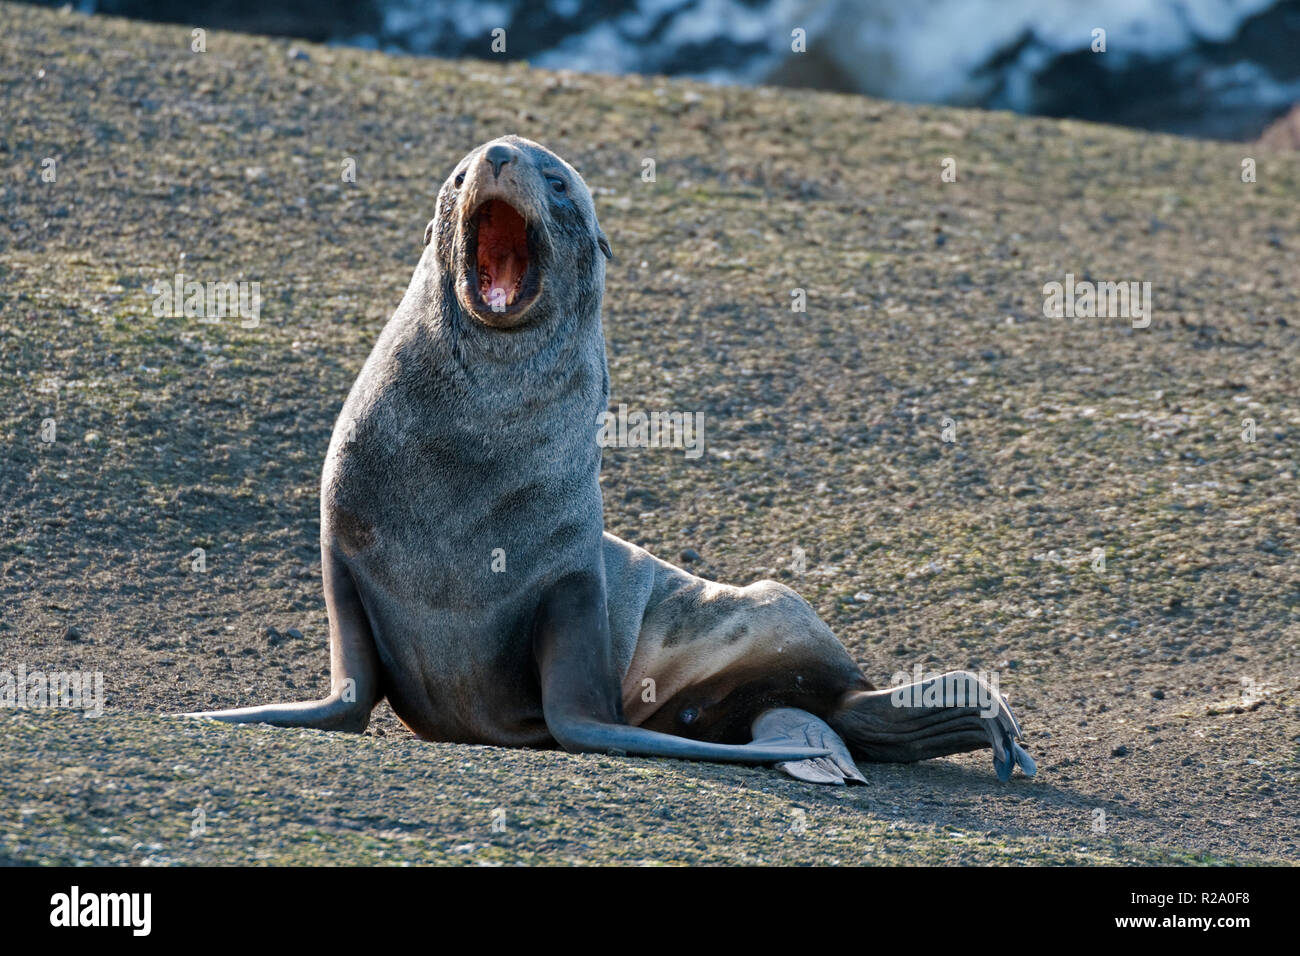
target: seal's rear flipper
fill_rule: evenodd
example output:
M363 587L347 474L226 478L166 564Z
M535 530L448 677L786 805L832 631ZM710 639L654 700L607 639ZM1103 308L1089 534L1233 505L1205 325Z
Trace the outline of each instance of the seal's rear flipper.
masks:
M777 763L777 767L791 776L806 782L843 785L849 782L868 783L855 764L846 744L832 728L819 718L809 712L794 708L778 708L765 711L756 718L752 727L754 740L751 746L813 747L826 749L830 752L826 756Z
M569 752L620 752L629 755L744 763L768 763L802 761L831 755L830 747L784 740L740 745L706 742L627 725L623 714L620 681L614 665L603 583L595 573L577 573L564 578L549 589L539 603L534 626L534 653L541 685L544 719L553 738Z
M1028 776L1036 774L1036 763L1016 741L1024 735L1004 696L971 673L956 671L892 689L846 693L828 721L845 739L854 753L868 761L907 762L992 747L996 775L1003 781L1009 780L1016 765Z

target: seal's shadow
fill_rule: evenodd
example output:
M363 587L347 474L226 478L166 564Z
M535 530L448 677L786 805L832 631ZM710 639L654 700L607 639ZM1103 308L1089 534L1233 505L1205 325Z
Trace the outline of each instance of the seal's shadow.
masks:
M713 785L772 793L799 807L843 810L847 806L883 821L902 821L925 825L948 825L1009 835L1083 837L1090 835L1089 826L1098 807L1110 815L1122 814L1127 818L1154 816L1131 806L1018 774L1005 784L996 778L991 766L974 766L942 758L911 764L858 763L868 785L833 786L802 783L773 768L677 762L676 772Z

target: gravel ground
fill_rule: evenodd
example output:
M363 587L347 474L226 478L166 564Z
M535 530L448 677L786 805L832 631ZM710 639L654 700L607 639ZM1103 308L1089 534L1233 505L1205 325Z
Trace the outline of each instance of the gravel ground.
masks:
M910 107L839 95L533 71L522 65L421 60L214 32L195 54L189 30L0 3L0 668L104 673L106 715L0 709L0 861L28 863L403 862L1297 862L1300 827L1300 500L1297 495L1300 166L1294 154L1002 114ZM607 449L603 476L609 529L670 559L691 549L696 572L738 584L774 576L804 593L878 684L912 668L996 670L1023 723L1040 776L999 785L986 752L907 766L865 766L869 787L817 790L767 770L421 743L382 706L365 737L213 726L159 714L317 695L327 687L326 621L319 586L317 478L334 415L416 263L438 184L467 148L507 131L541 140L575 163L591 185L614 250L605 308L613 399L634 409L703 411L708 452L696 461L672 449ZM180 273L204 281L260 281L261 323L154 317L151 285ZM1044 318L1043 285L1076 278L1152 282L1153 320ZM1257 183L1241 182L1243 158L1256 160ZM957 182L940 181L944 158L956 160ZM806 290L807 312L790 311L794 288Z

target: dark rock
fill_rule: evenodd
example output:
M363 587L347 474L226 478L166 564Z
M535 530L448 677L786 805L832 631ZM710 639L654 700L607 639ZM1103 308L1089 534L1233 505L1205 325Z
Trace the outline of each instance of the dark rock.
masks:
M1121 745L1113 749L1112 754L1113 757L1124 757L1128 755L1129 751L1126 745Z
M339 0L288 0L278 3L267 3L256 0L225 0L204 6L201 22L204 27L294 37L315 41L374 33L380 29L382 22L379 6L374 0L343 2ZM188 25L195 20L194 4L180 0L99 0L98 12Z

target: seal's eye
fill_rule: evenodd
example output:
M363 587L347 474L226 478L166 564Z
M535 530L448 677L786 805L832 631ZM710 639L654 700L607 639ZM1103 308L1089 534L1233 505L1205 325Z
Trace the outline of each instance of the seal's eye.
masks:
M463 184L465 177L465 173L466 172L462 171L455 176L454 185L456 188L460 188Z
M554 177L548 177L548 180L554 192L558 194L562 194L566 192L567 187L565 182L561 179Z

